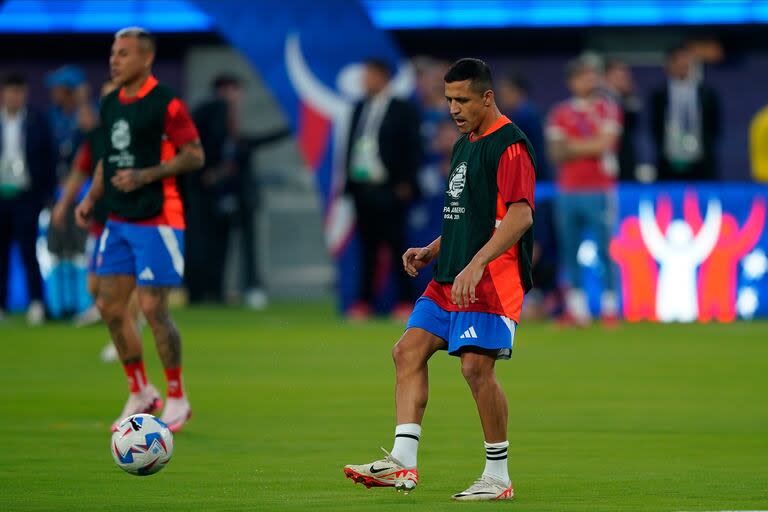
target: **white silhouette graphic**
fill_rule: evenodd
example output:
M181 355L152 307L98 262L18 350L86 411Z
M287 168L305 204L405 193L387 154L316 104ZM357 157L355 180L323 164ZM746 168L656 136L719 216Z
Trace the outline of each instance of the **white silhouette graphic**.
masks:
M641 233L646 246L650 253L659 264L659 269L656 304L657 317L662 322L691 322L698 319L697 268L710 254L716 245L720 232L722 213L720 202L711 199L708 204L706 217L700 231L695 237L689 224L682 220L671 221L665 236L658 227L652 204L647 201L642 201L639 206L639 216Z
M353 204L339 200L344 183L344 173L342 168L346 154L349 125L355 102L363 97L362 80L363 64L357 62L349 64L340 70L335 81L339 92L328 87L313 74L302 54L299 33L288 34L285 43L285 61L288 77L297 94L302 101L321 114L333 124L332 140L334 141L332 165L333 167L330 204L326 224L326 241L331 251L335 253L347 238L354 223ZM402 64L388 87L394 97L409 97L415 85L415 73L411 64Z

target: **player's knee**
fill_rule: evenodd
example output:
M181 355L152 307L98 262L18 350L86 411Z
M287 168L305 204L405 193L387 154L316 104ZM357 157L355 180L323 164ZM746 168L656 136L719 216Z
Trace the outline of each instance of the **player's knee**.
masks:
M392 350L392 357L394 362L396 366L401 366L405 362L406 358L406 354L407 350L403 347L402 341L398 341L394 346Z
M492 377L492 369L486 365L478 361L462 359L461 370L463 376L469 385L473 387L482 383L488 378Z
M96 301L96 305L100 312L103 320L108 324L116 320L122 320L125 314L125 308L123 304L113 302L105 300L103 297L99 296Z

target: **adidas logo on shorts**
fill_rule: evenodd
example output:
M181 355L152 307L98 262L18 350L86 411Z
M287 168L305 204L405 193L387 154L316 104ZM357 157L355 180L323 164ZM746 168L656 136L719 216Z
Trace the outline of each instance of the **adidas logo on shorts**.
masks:
M139 275L138 274L139 279L144 280L153 280L156 278L155 277L152 271L149 267L145 267Z
M478 337L476 332L473 326L470 326L460 337L460 339L477 339Z

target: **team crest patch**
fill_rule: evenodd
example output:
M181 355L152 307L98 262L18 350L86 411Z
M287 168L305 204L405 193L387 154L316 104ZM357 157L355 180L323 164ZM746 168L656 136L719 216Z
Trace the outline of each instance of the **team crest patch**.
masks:
M127 121L123 119L119 119L112 125L111 136L111 141L114 148L118 150L122 150L126 148L130 145L131 138L129 125Z
M449 178L447 194L452 198L457 199L461 194L465 187L466 182L467 166L467 162L461 162L452 172Z

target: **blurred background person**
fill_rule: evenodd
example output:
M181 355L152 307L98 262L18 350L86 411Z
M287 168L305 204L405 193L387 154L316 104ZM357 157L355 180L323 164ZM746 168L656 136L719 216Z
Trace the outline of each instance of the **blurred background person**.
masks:
M239 80L231 75L218 75L211 84L212 96L193 111L192 116L198 128L206 157L206 166L202 171L184 176L185 198L188 205L188 229L186 235L189 249L186 253L186 283L191 303L224 303L224 269L228 251L231 229L241 208L239 191L243 186L243 177L249 170L242 167L243 149L240 144L240 107L242 96L242 88ZM255 280L252 275L247 281Z
M601 315L606 322L612 323L617 319L618 309L612 265L608 257L608 247L615 221L615 182L618 171L615 153L618 138L621 132L620 112L613 102L598 94L599 76L592 62L578 57L567 64L566 71L568 87L572 95L569 99L555 105L549 115L546 130L549 154L557 168L555 210L561 265L566 285L564 323L586 324L592 319L577 256L584 234L588 230L594 234L602 293L600 303Z
M361 244L361 289L359 298L347 311L348 318L365 319L371 315L377 275L379 248L387 249L397 269L397 302L391 314L399 318L407 318L412 308L413 300L407 275L396 265L405 249L405 221L409 206L416 196L416 179L422 156L419 113L416 107L408 102L394 97L389 88L391 72L389 63L376 59L366 61L363 76L364 99L356 104L351 118L346 169L346 189L353 199L357 216L357 228Z
M700 80L701 72L695 72L692 52L685 46L677 46L667 53L665 67L668 81L653 91L649 101L651 135L656 147L657 177L659 181L683 180L690 181L711 181L719 178L716 149L721 132L721 120L720 101L716 92Z
M186 239L190 249L185 255L187 268L185 279L190 303L222 303L226 301L224 271L230 252L232 236L238 229L240 234L241 289L237 291L242 295L245 305L253 309L263 309L267 304L267 295L264 289L256 249L259 232L254 218L261 203L258 184L252 176L252 155L258 148L290 135L290 131L284 128L255 137L244 134L241 123L244 91L241 79L233 74L223 73L214 77L211 86L211 96L193 111L192 116L198 128L206 157L206 168L199 172L182 176L188 223Z
M608 59L606 63L603 78L605 90L609 96L620 109L622 121L622 130L619 138L617 155L619 171L618 178L622 181L637 181L636 171L637 165L637 129L642 103L636 92L631 70L626 63L618 59Z
M27 82L21 74L11 73L6 76L2 85L2 108L0 115L0 317L4 308L8 292L10 251L13 241L18 244L25 270L27 289L30 301L27 311L27 320L30 325L41 325L45 319L42 279L36 253L36 241L38 229L38 217L43 207L51 200L56 182L53 161L53 144L49 126L43 114L28 106Z
M83 71L77 66L65 65L48 74L44 82L49 89L51 105L48 112L56 152L55 171L59 185L56 195L60 195L64 188L77 150L85 139L87 133L97 125L98 117ZM87 259L85 255L87 232L77 226L74 220L74 202L71 202L63 223L47 231L48 249L53 257L51 273L46 287L49 305L55 317L72 315L85 311L90 301L86 291Z

